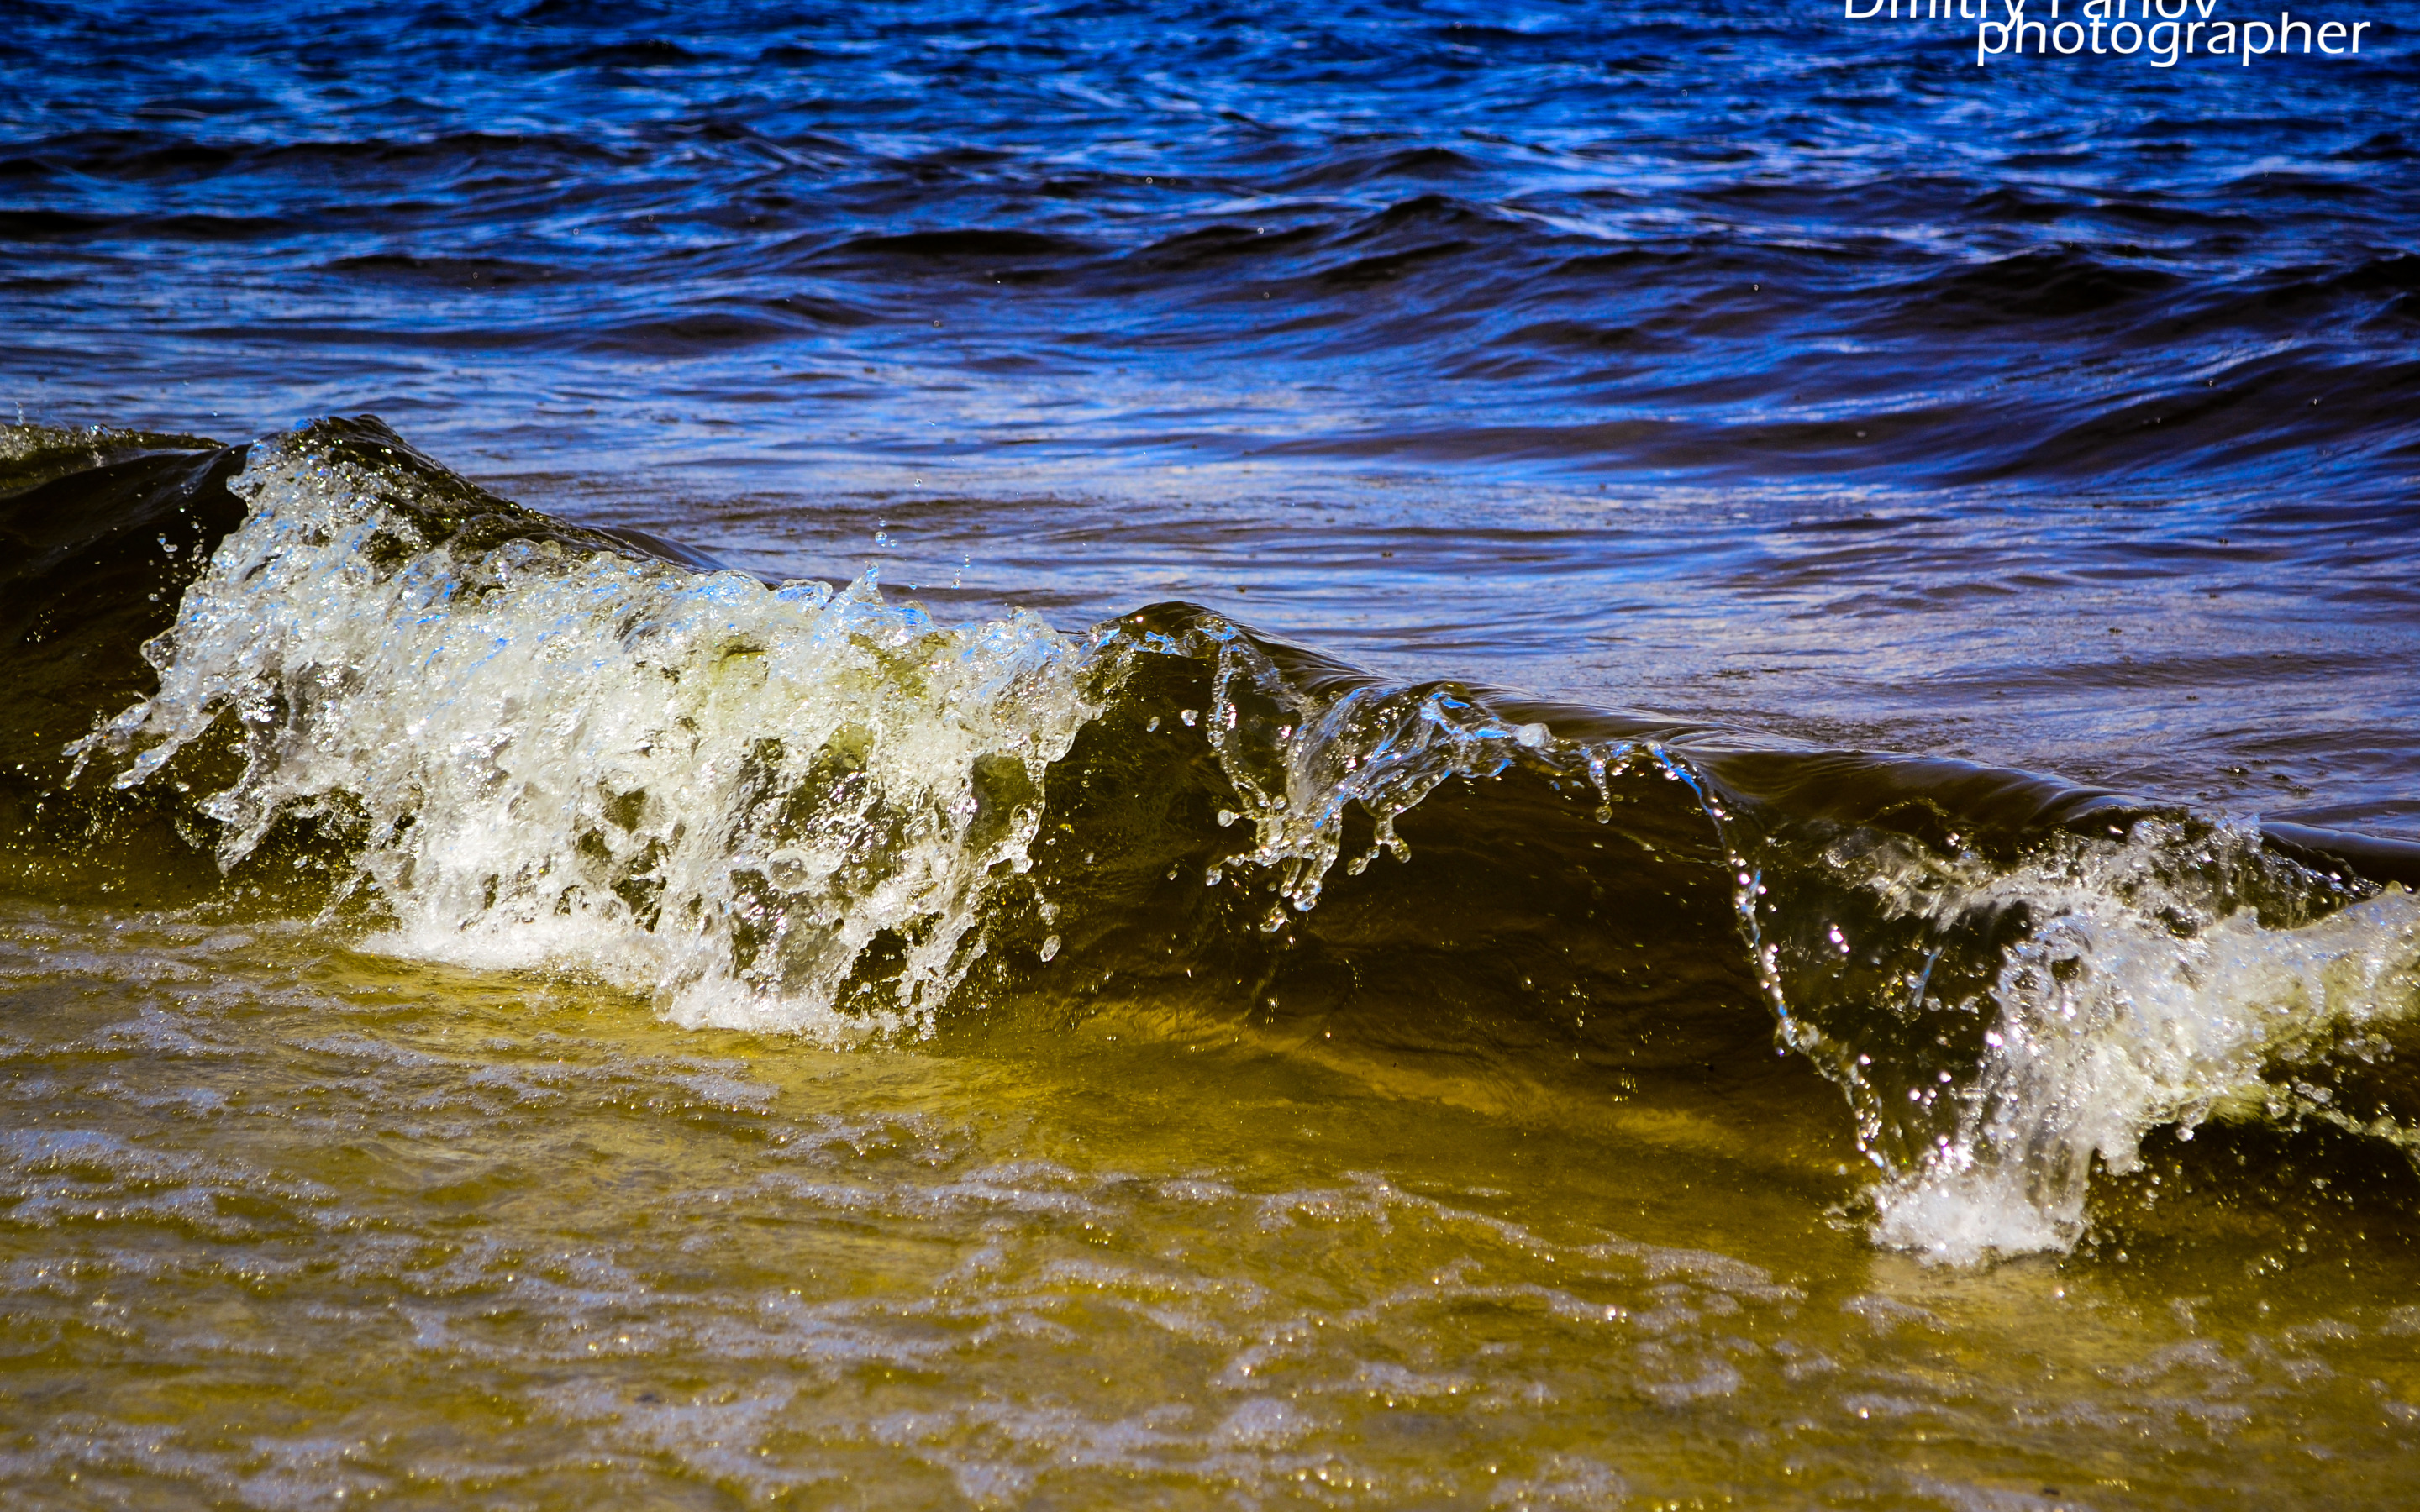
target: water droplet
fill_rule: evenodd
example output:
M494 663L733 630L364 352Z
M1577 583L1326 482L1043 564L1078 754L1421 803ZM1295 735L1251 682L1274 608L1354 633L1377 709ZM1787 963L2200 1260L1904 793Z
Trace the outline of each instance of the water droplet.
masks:
M775 851L767 859L765 869L768 878L776 887L788 892L801 891L823 880L838 869L839 857L817 852L811 852L793 847Z

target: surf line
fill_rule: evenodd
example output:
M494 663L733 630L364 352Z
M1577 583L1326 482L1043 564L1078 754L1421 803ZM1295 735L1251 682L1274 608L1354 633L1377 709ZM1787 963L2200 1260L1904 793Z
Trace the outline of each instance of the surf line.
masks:
M2291 52L2297 32L2304 55L2351 56L2360 54L2361 34L2374 23L2296 20L2288 9L2280 11L2274 23L2265 20L2208 20L2217 0L2133 0L2136 19L2128 19L2129 0L2085 0L2081 20L2059 20L2060 0L2051 0L2051 22L2024 18L2024 0L2003 0L2006 21L1977 21L1977 67L1984 67L1993 55L2024 55L2029 33L2035 55L2114 54L2130 56L2148 52L2152 68L2173 68L2184 55L2234 56L2246 68L2255 56ZM1853 19L1868 19L1881 12L1885 0L1869 0L1866 12L1855 10L1856 0L1844 0L1844 11ZM1925 0L1941 17L1947 17L1950 0ZM1906 0L1911 20L1920 0ZM2202 19L2185 20L2189 4ZM1886 0L1893 15L1902 0Z

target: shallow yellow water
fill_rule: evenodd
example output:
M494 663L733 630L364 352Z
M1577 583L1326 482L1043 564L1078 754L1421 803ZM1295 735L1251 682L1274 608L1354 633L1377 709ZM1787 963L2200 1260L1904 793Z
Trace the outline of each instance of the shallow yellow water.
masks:
M2237 1196L2168 1223L2148 1177L2104 1199L2122 1217L2093 1253L1958 1272L1874 1251L1855 1220L1845 1110L1786 1064L1753 1090L1527 1085L1357 1059L1348 1045L1282 1046L1144 1011L840 1054L777 1038L669 1028L642 1002L592 988L396 964L304 927L108 917L13 903L0 915L0 1481L16 1505L573 1506L2400 1506L2420 1491L2420 1270L2399 1240ZM2207 1185L2224 1134L2150 1162L2172 1183Z

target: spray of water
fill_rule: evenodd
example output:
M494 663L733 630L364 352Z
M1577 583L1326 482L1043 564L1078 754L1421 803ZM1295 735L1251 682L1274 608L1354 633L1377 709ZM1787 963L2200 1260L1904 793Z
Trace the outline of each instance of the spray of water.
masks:
M979 903L990 877L1025 870L1045 774L1087 717L1075 645L1030 614L953 628L881 597L871 574L840 593L814 581L768 587L737 573L699 574L579 539L427 468L364 460L344 429L317 427L257 447L235 486L251 509L188 592L174 629L147 647L161 688L80 746L79 756L128 755L117 784L141 783L224 720L240 732L241 777L204 801L224 863L244 857L283 817L318 813L359 831L358 877L388 920L377 947L464 964L573 970L655 993L680 1022L798 1030L833 1041L923 1026L982 947Z

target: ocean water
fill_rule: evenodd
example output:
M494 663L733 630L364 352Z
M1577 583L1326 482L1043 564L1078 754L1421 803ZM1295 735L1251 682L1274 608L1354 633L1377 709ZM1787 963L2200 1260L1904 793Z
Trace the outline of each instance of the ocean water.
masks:
M2420 8L2372 5L2358 54L1976 56L1975 23L1773 6L1359 5L1290 15L1225 5L277 7L197 3L0 9L0 1489L34 1506L1583 1507L2403 1507L2420 1483Z

